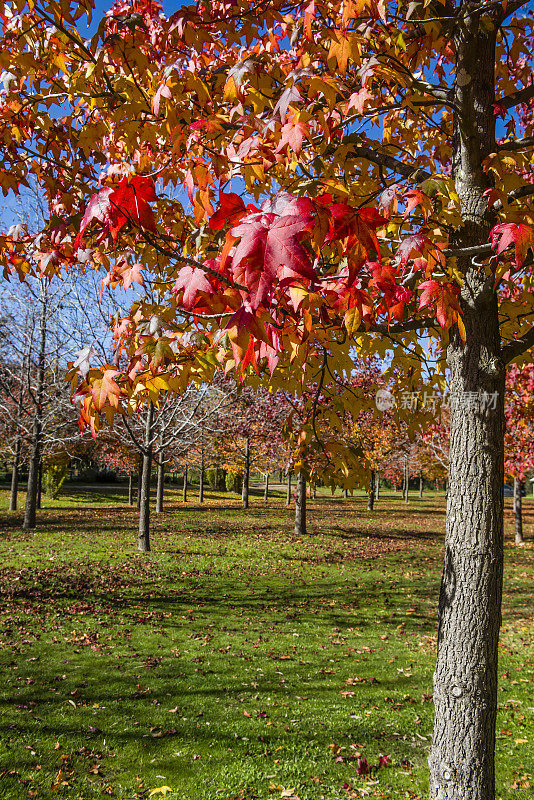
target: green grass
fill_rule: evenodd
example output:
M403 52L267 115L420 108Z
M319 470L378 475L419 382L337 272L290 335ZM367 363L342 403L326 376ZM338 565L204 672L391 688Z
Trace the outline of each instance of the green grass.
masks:
M0 511L0 798L145 798L154 787L170 786L170 800L225 800L297 796L303 800L369 797L414 798L426 796L426 758L432 729L432 677L436 636L436 610L442 555L443 497L431 494L406 506L392 492L380 500L373 515L366 512L363 496L348 499L322 497L309 505L309 536L299 539L293 537L291 514L278 499L266 505L256 496L248 513L240 510L238 498L209 492L206 505L172 503L171 509L154 518L151 555L136 554L136 514L125 505L124 487L92 491L69 488L58 500L45 503L36 532L20 531L21 515ZM534 735L529 610L533 544L517 549L508 540L500 672L498 736L498 797L506 800L531 798ZM392 762L366 775L357 775L358 754L374 766L382 753ZM526 535L533 541L534 503L526 499Z

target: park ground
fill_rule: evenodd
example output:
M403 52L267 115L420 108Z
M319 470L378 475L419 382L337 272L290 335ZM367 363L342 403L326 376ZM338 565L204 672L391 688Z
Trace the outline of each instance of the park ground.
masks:
M237 496L208 493L206 504L180 503L176 493L163 514L153 516L152 553L136 554L136 513L125 504L125 488L64 490L59 500L45 502L36 531L22 532L20 513L7 513L7 492L0 492L0 799L57 798L84 800L109 796L122 800L165 796L171 800L279 800L349 800L353 798L425 798L426 762L432 727L432 683L444 522L444 496L429 493L405 506L398 494L384 494L371 515L361 494L347 500L324 495L309 503L309 533L300 539L293 535L291 513L280 496L264 503L257 493L248 512L242 511ZM526 546L513 546L511 500L507 498L504 606L500 653L497 739L498 799L525 800L533 795L534 711L532 660L532 578L534 571L534 501L525 498Z

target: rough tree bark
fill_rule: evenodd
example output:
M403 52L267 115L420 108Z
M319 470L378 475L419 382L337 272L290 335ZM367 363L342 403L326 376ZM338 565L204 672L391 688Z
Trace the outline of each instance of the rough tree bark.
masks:
M465 276L460 298L467 341L463 344L456 325L451 331L447 354L451 377L450 451L444 569L440 594L437 659L434 681L435 715L433 741L429 759L430 777L429 800L495 800L494 748L497 699L497 650L501 613L502 577L503 564L504 394L505 369L502 363L497 299L493 289L495 278L464 255L456 263ZM457 78L454 87L453 179L462 205L463 224L452 237L455 248L486 244L493 223L485 192L491 180L481 164L495 150L494 79L495 47L498 9L492 7L487 16L462 14L453 31ZM471 403L471 397L480 398L482 393L495 399L495 407L480 408L482 402ZM462 8L463 12L476 5L468 0Z
M248 509L249 505L249 487L250 465L250 442L249 437L246 437L245 442L244 465L244 469L242 489L242 505L243 509Z
M369 485L368 496L367 511L374 511L375 493L375 471L372 469L371 473Z
M31 529L36 527L36 513L39 490L39 469L41 457L42 422L45 373L45 361L47 328L46 330L47 294L46 285L42 281L40 297L39 334L39 347L35 393L33 399L35 404L34 409L27 490L23 529Z
M148 405L146 420L143 453L142 472L142 476L140 492L140 509L138 539L138 549L141 553L150 551L150 482L152 463L153 444L152 441L152 431L154 408L152 401Z
M297 476L295 511L295 520L294 531L296 536L305 535L306 533L306 478L304 472L300 471Z
M514 506L515 528L515 544L524 544L523 532L522 517L522 482L519 478L514 478Z

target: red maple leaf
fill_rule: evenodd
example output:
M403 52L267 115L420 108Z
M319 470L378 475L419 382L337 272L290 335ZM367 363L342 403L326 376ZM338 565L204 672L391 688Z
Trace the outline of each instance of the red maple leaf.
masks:
M113 191L112 187L104 187L94 194L90 199L85 211L82 221L80 225L80 229L74 243L74 247L78 248L80 244L85 230L94 220L108 226L111 219L111 204L109 198Z
M129 178L123 178L117 187L108 198L113 208L113 218L110 225L110 231L114 239L119 231L129 222L137 226L155 232L156 228L154 213L148 202L157 200L153 183L150 179L140 176L136 176Z
M419 288L423 290L419 299L419 309L433 306L435 309L436 317L442 329L446 329L452 324L458 320L460 309L457 297L460 291L458 287L441 283L435 280L429 280L420 284Z
M219 192L219 208L210 218L208 225L212 230L221 230L227 224L235 225L244 214L246 209L244 202L240 196L234 193L227 193Z
M198 292L203 292L212 293L212 288L206 277L206 273L202 269L186 265L180 269L177 279L174 286L174 291L177 292L184 288L182 304L187 310L191 310L194 306L196 302Z
M430 240L423 234L415 234L407 237L403 240L396 251L396 255L399 259L401 265L405 266L414 253L423 254L426 245L430 245Z
M128 222L147 230L156 231L154 213L148 202L157 200L154 187L153 181L142 176L124 177L116 188L104 187L91 197L84 214L74 245L78 247L81 241L84 231L94 221L100 222L103 226L102 236L110 233L115 241L119 232Z
M241 238L232 257L232 268L236 280L245 283L251 295L251 308L256 309L269 296L277 279L291 280L297 277L314 279L316 274L308 254L300 242L301 237L309 228L309 216L288 214L280 216L270 213L254 213L244 218L239 225L231 228L230 235Z
M515 244L515 254L516 264L519 269L525 260L529 248L534 252L534 228L523 223L501 223L493 228L490 233L491 242L491 246L499 256L511 244Z

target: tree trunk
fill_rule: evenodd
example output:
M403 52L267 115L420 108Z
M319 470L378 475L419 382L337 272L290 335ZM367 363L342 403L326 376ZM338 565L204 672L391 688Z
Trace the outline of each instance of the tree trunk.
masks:
M141 498L143 478L143 460L141 459L138 469L137 492L137 508L139 512L141 508Z
M165 472L164 453L160 450L158 458L157 479L156 508L156 513L162 513L163 511L164 490Z
M23 529L33 529L36 525L36 513L39 490L39 467L41 459L42 413L45 371L47 293L45 284L41 282L39 330L40 337L36 385L34 398L35 402L30 455L28 480Z
M317 488L316 483L314 483L312 489L312 499L315 500L316 500L317 496Z
M286 505L290 507L292 496L292 470L288 467L287 476L287 484Z
M409 463L408 459L406 459L405 466L405 492L404 499L406 504L409 503L409 482L410 478Z
M419 479L419 498L421 499L423 496L423 476L424 475L420 474Z
M187 464L184 468L183 483L183 503L187 502L188 477L188 467Z
M16 436L13 465L12 466L12 472L10 498L9 510L14 511L17 509L19 474L20 456L22 444L22 436L20 427L23 408L25 381L25 377L27 369L27 358L30 353L25 353L23 359L18 401L17 405L16 424Z
M133 477L132 472L130 472L128 478L128 505L131 506L133 505Z
M522 520L522 482L519 478L514 478L514 505L515 527L515 544L524 544Z
M371 473L369 485L368 497L367 510L372 512L374 509L375 493L375 471L372 469Z
M348 489L344 488L343 493L344 499L348 499Z
M248 509L249 505L249 485L250 463L250 444L249 437L246 437L245 442L244 469L242 491L242 505L243 509Z
M21 438L19 434L17 434L14 457L12 468L11 485L9 511L16 511L17 509L18 486L19 476L19 468L21 444Z
M495 800L494 752L497 699L497 655L501 612L503 553L504 411L505 371L501 353L497 297L494 291L495 276L475 264L468 255L459 255L456 267L465 275L460 298L467 343L462 342L456 325L451 328L447 356L450 373L450 451L444 569L440 595L436 670L434 676L435 715L433 741L429 759L430 777L429 800ZM491 22L501 9L486 16L466 15L453 31L457 81L454 86L453 178L462 206L463 225L451 236L454 248L485 244L494 221L484 191L490 187L491 177L481 166L486 156L495 151L494 78L495 45L497 25ZM492 398L485 408L481 398Z
M264 501L268 501L269 489L269 473L266 473L265 479L264 490Z
M204 503L204 481L205 463L204 440L204 433L202 429L201 434L201 454L200 463L199 486L199 503Z
M294 531L296 536L305 535L306 533L306 478L304 472L300 471L297 476L296 498L295 509L295 520Z
M375 498L378 500L380 497L380 476L378 473L376 476L376 483Z
M138 542L138 549L141 553L150 551L150 480L151 474L153 445L152 440L152 430L154 407L151 400L148 406L146 420L144 442L144 446L141 487L140 496L140 508Z
M42 492L43 470L43 464L42 459L39 461L37 495L36 506L38 510L42 508Z

